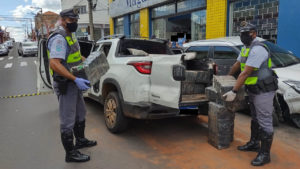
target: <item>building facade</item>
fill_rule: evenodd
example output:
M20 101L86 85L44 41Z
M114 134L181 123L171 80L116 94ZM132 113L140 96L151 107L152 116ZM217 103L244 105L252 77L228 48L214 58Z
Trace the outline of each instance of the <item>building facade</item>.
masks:
M51 32L55 27L55 25L59 17L60 16L56 13L49 11L48 11L44 13L43 14L39 13L35 16L35 27L36 31L33 35L35 36L35 34L39 37L43 36L44 37L48 37ZM34 37L31 38L35 39Z
M296 9L300 4L299 0L212 0L109 0L110 30L110 34L124 34L128 36L141 37L150 37L154 35L158 38L170 39L174 36L182 34L192 41L197 40L239 35L239 26L242 21L247 21L257 26L258 32L258 36L278 44L285 44L286 47L300 57L300 51L296 51L292 46L295 46L295 41L300 42L299 34L291 38L295 40L279 37L290 37L291 32L283 31L289 28L296 26L295 30L299 29L300 12ZM282 24L287 22L289 25Z
M97 40L104 36L110 35L109 34L109 24L108 5L108 1L106 0L93 0L93 13L94 33L94 39ZM76 33L77 37L81 38L85 38L89 37L89 24L88 5L88 1L86 0L77 1L71 0L61 0L61 6L62 10L75 7L79 8L79 15L80 19L78 20L79 28L78 28Z

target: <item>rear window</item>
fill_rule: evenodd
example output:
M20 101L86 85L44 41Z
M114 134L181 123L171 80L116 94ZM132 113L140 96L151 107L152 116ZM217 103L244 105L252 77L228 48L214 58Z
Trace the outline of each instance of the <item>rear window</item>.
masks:
M174 53L169 49L169 48L166 43L158 41L142 40L124 39L123 38L120 42L119 51L119 56L132 56L132 54L130 51L130 49L134 49L136 50L143 51L149 54L163 54L170 55Z
M193 46L189 48L188 48L186 52L196 52L196 59L200 59L207 58L208 56L209 46Z
M237 58L239 54L233 49L231 47L223 46L217 46L215 47L214 48L214 59L235 59Z

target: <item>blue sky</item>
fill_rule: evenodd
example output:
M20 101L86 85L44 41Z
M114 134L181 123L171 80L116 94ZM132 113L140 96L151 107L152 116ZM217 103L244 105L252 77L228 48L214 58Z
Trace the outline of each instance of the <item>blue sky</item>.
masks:
M43 8L43 12L50 11L52 11L58 13L60 10L60 0L0 0L2 1L0 7L0 25L3 29L3 27L7 28L7 31L10 32L12 38L13 37L18 41L20 41L24 39L25 35L25 25L27 24L29 30L30 28L30 21L25 22L23 21L7 21L7 18L3 18L3 17L16 18L33 18L34 16L39 10L30 8L30 6L40 7ZM34 27L34 23L32 23L33 25Z

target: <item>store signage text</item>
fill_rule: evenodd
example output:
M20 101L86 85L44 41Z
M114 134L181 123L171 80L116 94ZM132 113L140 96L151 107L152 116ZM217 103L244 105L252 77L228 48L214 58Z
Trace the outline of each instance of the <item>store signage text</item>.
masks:
M147 2L145 1L150 1L148 0L126 0L127 2L127 7L132 7L136 6L137 8L141 8L142 3Z

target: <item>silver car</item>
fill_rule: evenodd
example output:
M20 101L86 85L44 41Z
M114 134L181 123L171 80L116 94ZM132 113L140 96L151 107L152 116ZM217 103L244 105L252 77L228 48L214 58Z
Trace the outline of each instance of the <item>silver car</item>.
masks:
M7 55L9 52L8 48L3 44L0 44L0 55Z
M27 42L29 41L20 43L18 50L18 54L21 56L25 57L26 56L37 56L38 50L37 46L37 42Z
M300 62L299 58L289 51L283 49L276 45L261 38L258 38L261 42L267 45L271 52L271 55L273 68L278 76L279 88L276 92L276 96L274 101L275 111L274 119L274 123L278 123L278 120L292 120L296 126L300 128L300 77L298 74L300 71ZM235 62L238 56L243 45L241 41L240 42L240 37L236 36L237 37L227 37L215 39L205 40L196 41L185 44L186 52L195 52L198 54L196 55L198 62L193 62L191 66L196 69L202 64L201 62L209 61L214 63L215 74L224 75L228 73L231 67Z

